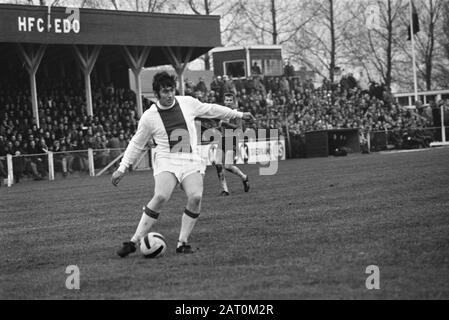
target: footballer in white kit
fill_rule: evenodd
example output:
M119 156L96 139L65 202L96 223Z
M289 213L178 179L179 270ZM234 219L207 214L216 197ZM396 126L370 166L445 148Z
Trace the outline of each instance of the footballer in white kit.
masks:
M169 199L176 185L180 184L187 197L187 203L182 216L181 228L176 253L193 253L192 247L188 244L188 239L200 214L205 166L200 154L195 123L195 118L217 118L228 121L235 118L254 120L253 116L247 112L240 112L220 105L203 103L193 97L185 96L175 96L176 80L166 72L160 72L155 75L153 81L153 89L159 101L146 110L139 121L138 127L128 146L118 169L113 173L111 181L117 187L130 165L134 163L141 153L146 150L147 143L151 140L155 142L154 155L154 176L155 184L153 197L143 209L143 213L135 233L129 242L124 242L122 248L117 252L120 257L125 257L131 253L135 252L141 238L146 235L157 220L162 207Z

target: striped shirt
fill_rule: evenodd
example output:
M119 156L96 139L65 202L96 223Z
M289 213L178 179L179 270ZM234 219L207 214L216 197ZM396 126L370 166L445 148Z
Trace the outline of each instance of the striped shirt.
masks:
M126 149L125 153L120 164L119 171L124 172L130 165L134 163L142 152L146 150L146 146L149 141L153 139L156 146L154 150L156 157L191 159L201 159L195 122L195 117L210 118L218 118L227 121L238 118L242 118L243 113L220 105L204 103L190 96L176 96L173 106L166 108L161 107L158 103L154 104L147 110L143 114L139 122L137 130Z

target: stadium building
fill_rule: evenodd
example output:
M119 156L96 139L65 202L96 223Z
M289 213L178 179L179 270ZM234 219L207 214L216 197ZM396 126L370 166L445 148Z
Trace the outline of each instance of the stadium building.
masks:
M28 75L31 91L34 120L39 128L37 93L40 80L47 79L53 75L57 75L67 81L82 77L84 81L88 114L93 116L91 90L91 78L94 74L99 81L114 81L127 86L127 69L132 69L137 85L137 94L141 92L140 75L142 68L170 64L174 67L182 85L183 74L187 64L213 48L221 45L220 35L219 16L202 16L163 14L85 9L73 9L58 7L11 5L0 4L0 64L2 81L11 82L22 81L24 72ZM138 100L138 115L143 114L142 102Z

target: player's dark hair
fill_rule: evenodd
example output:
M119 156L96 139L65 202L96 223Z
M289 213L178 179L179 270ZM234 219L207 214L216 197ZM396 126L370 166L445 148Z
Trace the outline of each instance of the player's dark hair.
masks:
M228 92L224 94L225 99L227 97L232 97L234 102L235 100L235 95L233 93L229 92Z
M162 71L155 74L153 78L153 85L152 83L153 88L153 92L159 97L159 93L162 88L172 87L172 88L176 89L176 80L175 76L173 76L169 75L166 71Z

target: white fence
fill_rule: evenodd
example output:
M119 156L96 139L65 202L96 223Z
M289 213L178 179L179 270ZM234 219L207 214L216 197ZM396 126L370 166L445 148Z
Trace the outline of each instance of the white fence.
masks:
M449 99L449 90L439 90L435 91L426 91L418 92L418 98L421 102L423 106L428 106L431 101L437 102L438 101ZM408 108L415 109L415 92L408 92L406 93L394 93L393 95L396 102L403 107Z
M16 179L22 176L22 174L29 174L35 177L47 176L50 181L55 180L55 172L60 172L65 175L72 171L72 166L75 161L78 161L78 170L86 172L91 176L100 175L113 165L122 155L123 149L103 149L99 150L89 149L87 150L56 152L48 151L47 153L37 154L12 155L10 154L6 155L6 159L0 159L0 161L6 160L7 174L6 184L9 188L14 184ZM106 165L110 160L110 156L115 153L120 155L115 158L115 162ZM105 164L97 164L99 159ZM100 170L97 174L96 175L96 170Z

